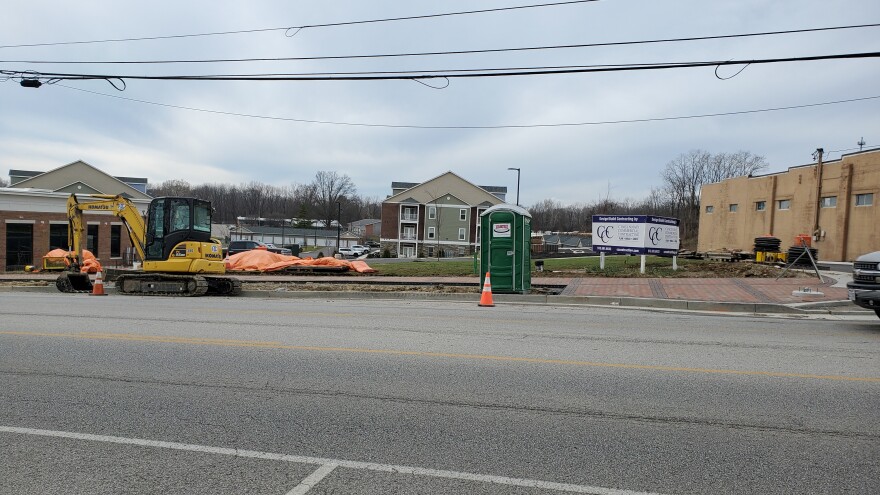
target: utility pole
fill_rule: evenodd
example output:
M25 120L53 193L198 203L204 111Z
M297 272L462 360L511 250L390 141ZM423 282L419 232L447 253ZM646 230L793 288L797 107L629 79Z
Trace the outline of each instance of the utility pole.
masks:
M863 137L861 137L859 142L857 143L859 146L859 151L861 152L863 148L864 145L866 144Z
M519 198L520 184L520 168L509 167L508 170L513 170L517 171L517 188L516 205L519 206L520 204Z
M819 217L821 206L822 197L821 194L823 171L823 156L824 152L823 148L817 148L813 155L813 157L817 160L816 181L817 179L816 188L815 213L814 219L813 232L814 237L818 241L821 235L819 224Z
M337 243L336 247L338 251L341 246L340 245L341 222L341 202L337 201L338 210L337 221Z

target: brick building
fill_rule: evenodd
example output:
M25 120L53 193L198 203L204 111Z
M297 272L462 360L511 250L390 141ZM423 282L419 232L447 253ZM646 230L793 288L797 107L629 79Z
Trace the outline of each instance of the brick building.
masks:
M145 194L147 179L126 177L113 177L82 161L77 161L47 172L9 170L11 187L0 188L0 271L19 270L26 265L39 265L41 257L54 248L68 249L66 203L71 193L84 194L121 194L131 200L141 212L145 212L151 198ZM94 252L97 258L106 266L121 265L126 254L130 253L131 243L121 219L110 214L98 213L87 213L83 216L87 224L87 237L86 248Z
M851 261L861 254L880 250L880 209L877 203L880 192L880 148L843 155L840 159L792 167L783 172L751 177L738 177L703 186L701 192L698 250L704 252L727 248L752 252L755 237L768 234L781 239L783 251L793 244L796 235L805 234L813 236L812 247L817 248L819 259L829 261Z

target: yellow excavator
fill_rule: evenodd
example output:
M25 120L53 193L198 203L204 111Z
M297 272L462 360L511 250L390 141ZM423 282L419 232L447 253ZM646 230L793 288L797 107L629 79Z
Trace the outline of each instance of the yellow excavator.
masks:
M75 193L67 201L68 224L69 262L68 270L57 278L56 287L62 292L92 292L92 284L87 274L81 272L86 226L82 216L85 211L100 211L111 212L122 220L127 229L133 246L143 263L142 270L122 273L115 279L116 291L122 294L189 296L212 295L238 295L241 291L241 282L237 278L226 276L221 246L218 240L211 238L211 203L200 199L181 197L164 197L152 199L145 220L131 201L120 195L87 195L88 200L80 202Z

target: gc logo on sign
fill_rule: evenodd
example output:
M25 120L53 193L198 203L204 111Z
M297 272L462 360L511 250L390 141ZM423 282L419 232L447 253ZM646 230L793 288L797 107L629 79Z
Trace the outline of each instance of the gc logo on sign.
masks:
M603 243L607 243L609 239L613 237L613 232L614 226L599 226L597 229L597 235Z
M654 246L658 245L661 238L662 232L662 227L649 227L648 238Z

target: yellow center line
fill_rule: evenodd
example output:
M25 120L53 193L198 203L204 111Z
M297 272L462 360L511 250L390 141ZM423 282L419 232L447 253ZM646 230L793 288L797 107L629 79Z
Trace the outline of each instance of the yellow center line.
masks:
M88 332L68 333L55 333L12 331L0 331L0 335L124 341L215 346L325 352L350 353L424 357L523 363L640 370L750 376L761 376L779 378L793 378L880 383L880 377L868 377L777 372L767 371L722 369L617 363L491 355L379 349L293 345L272 341L257 341L185 337Z
M258 310L234 309L202 309L196 308L189 310L193 312L209 313L232 314L251 314L285 316L335 317L346 318L355 318L365 320L374 317L386 317L389 315L362 313L328 312L306 311ZM496 317L489 317L469 316L468 318L472 320L490 320L494 322L505 323L523 323L523 319L500 319ZM414 315L406 315L408 320L420 319L429 320L435 320L439 317L435 315L428 316Z

